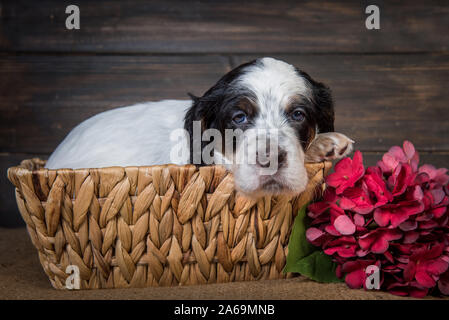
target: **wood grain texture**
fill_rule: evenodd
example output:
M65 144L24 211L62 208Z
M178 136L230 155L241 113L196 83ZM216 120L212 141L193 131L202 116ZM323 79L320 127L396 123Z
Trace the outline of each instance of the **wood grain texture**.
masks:
M2 114L0 121L0 151L7 152L51 153L72 128L80 122L97 113L120 106L124 106L144 101L155 101L165 99L189 99L187 92L201 95L229 69L228 59L218 56L193 57L121 56L32 56L26 55L14 57L0 57L0 110Z
M449 150L449 92L445 84L449 82L449 55L435 55L406 54L402 55L282 55L275 56L288 62L307 72L316 80L324 82L332 89L336 107L336 130L345 133L356 141L356 148L366 151L382 151L407 139L411 140L419 150L435 151L440 150ZM255 56L240 56L233 59L235 65L254 58Z
M0 120L0 149L4 152L50 153L70 130L78 123L96 113L116 107L151 100L187 98L187 91L200 95L210 87L230 68L226 58L219 56L196 57L192 56L137 56L26 56L0 57L0 82L2 86L0 93L2 116ZM411 140L419 150L433 151L442 150L449 151L449 114L447 104L449 93L443 84L449 82L449 55L437 55L407 54L401 55L287 55L279 57L307 71L312 77L329 85L333 91L336 103L336 129L352 137L356 142L356 147L365 151L382 151L407 139ZM235 64L254 58L253 56L233 58Z
M381 14L381 30L369 31L365 26L365 8L371 2L322 0L294 1L252 1L243 3L237 0L223 1L173 1L103 0L99 1L77 0L81 15L81 30L65 30L65 7L71 3L58 0L41 0L37 6L25 0L2 0L0 27L0 51L110 52L161 53L195 52L200 53L214 52L227 53L312 52L397 52L447 51L449 40L449 11L446 2L438 0L420 1L377 1Z

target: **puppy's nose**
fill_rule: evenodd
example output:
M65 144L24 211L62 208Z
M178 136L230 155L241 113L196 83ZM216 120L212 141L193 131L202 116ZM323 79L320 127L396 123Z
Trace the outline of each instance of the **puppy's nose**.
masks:
M267 168L270 167L271 161L274 161L273 157L270 156L270 152L268 150L263 157L258 151L256 154L256 159L257 165L263 168ZM277 167L279 168L283 167L286 163L287 157L287 153L283 150L279 148L278 147L277 154Z

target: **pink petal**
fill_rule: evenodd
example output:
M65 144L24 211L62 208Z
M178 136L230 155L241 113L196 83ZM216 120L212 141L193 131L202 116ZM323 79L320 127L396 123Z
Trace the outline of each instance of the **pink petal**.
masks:
M406 156L403 150L398 146L394 146L389 149L388 154L392 156L397 160L400 162L406 162Z
M390 218L390 214L385 212L382 212L384 211L380 209L376 209L374 212L374 219L377 224L382 227L387 226L389 222Z
M416 200L422 200L424 195L422 190L420 186L419 185L415 187L413 194L413 199Z
M394 263L394 259L392 255L389 251L385 251L384 254L385 257L389 262Z
M416 229L418 225L416 221L408 220L399 225L399 228L403 231L409 231L414 230Z
M445 295L449 295L449 281L445 279L440 279L438 282L438 287L441 293Z
M408 159L412 159L414 156L416 152L414 147L412 143L411 142L406 140L403 144L403 148L406 156Z
M340 199L339 206L344 210L348 210L352 209L357 205L354 202L349 199L345 197L343 197Z
M336 276L341 279L343 276L342 267L339 263L339 265L337 265L336 270Z
M390 217L391 227L394 228L398 227L399 225L408 219L409 215L410 214L404 211L405 210L401 210L396 212L395 213L390 215Z
M435 205L440 203L443 199L445 197L445 193L442 188L438 188L440 189L435 189L430 191L434 199L434 203Z
M360 249L356 251L357 256L359 257L363 257L370 253L369 250L366 250Z
M342 176L340 173L334 172L326 177L326 183L330 186L336 188L340 186L344 181L342 178Z
M441 279L438 283L438 287L440 291L443 295L449 295L449 280L448 282L444 281L441 281Z
M345 278L345 281L350 288L353 289L357 289L361 288L364 284L366 276L364 271L363 269L359 269L354 271L347 274Z
M383 161L379 161L378 160L377 165L382 171L383 172L390 172L392 169L386 165Z
M404 264L408 264L410 260L409 257L403 256L400 256L396 257L396 259L397 260L402 263Z
M428 220L430 221L427 221L419 223L419 227L420 229L424 229L429 230L427 229L432 229L438 226L438 223L432 220Z
M432 210L431 209L431 214L437 218L437 219L444 215L446 213L447 209L447 207L438 207L440 208L436 208Z
M448 215L447 217L446 215L444 218L439 221L438 225L441 227L446 227L448 223L449 219Z
M341 233L337 231L333 225L328 225L325 227L325 231L330 234L334 236L340 236L341 234Z
M420 173L416 175L415 180L415 184L419 184L421 185L429 181L430 179L429 175L426 173Z
M390 229L386 231L385 230L383 237L388 241L398 240L398 239L402 238L402 232L396 229Z
M437 175L434 180L440 185L442 186L447 185L449 181L449 177L446 173L448 169L442 168L437 170Z
M363 167L363 158L362 153L358 150L354 152L353 161L353 165L358 169L360 169L360 167Z
M430 250L423 250L423 252L425 252L428 259L432 259L440 257L443 252L444 252L445 246L443 243L436 243L435 246L434 244Z
M401 164L403 165L398 165L394 171L392 176L388 179L389 184L393 186L394 187L392 191L393 196L397 196L402 194L410 183L414 176L413 176L411 168L408 164Z
M388 241L382 238L380 238L376 240L371 247L371 251L374 253L379 254L383 253L388 249L389 245Z
M365 222L365 220L363 216L359 214L355 214L353 218L354 218L354 221L355 225L360 226L364 226Z
M322 213L329 208L329 204L328 203L324 201L319 201L321 202L316 202L309 205L308 208L312 213L316 214L320 214Z
M410 261L406 266L403 272L404 276L404 280L408 282L413 280L416 272L416 264L414 261Z
M435 275L439 275L447 271L449 264L445 261L441 259L438 259L434 261L429 263L427 266L427 271Z
M374 208L374 206L370 204L362 204L358 206L357 206L352 210L360 214L367 214L372 212Z
M316 228L312 227L312 228L307 229L306 234L306 239L310 242L312 242L317 239L323 235L325 234L320 230Z
M440 168L436 170L436 175L439 176L445 175L448 171L448 169L446 168Z
M374 230L373 232L369 233L366 234L360 237L359 238L358 243L359 241L359 246L364 250L369 250L369 249L372 244L376 239L376 235Z
M386 155L385 153L382 159L383 163L391 170L393 170L398 166L399 162L396 158L391 155L387 153Z
M418 232L410 231L411 232L406 232L404 236L403 242L404 244L408 244L415 243L418 238L419 238L419 234Z
M427 274L426 272L422 271L418 271L417 273L416 271L415 277L418 283L424 287L429 288L433 287L436 284L434 279Z
M335 173L343 173L350 172L352 167L352 161L349 157L345 157L347 158L344 158L337 163L334 168Z
M356 232L356 227L349 217L345 215L341 215L335 219L334 224L335 229L339 232L344 235L349 235L354 234L355 230Z
M419 173L426 173L432 180L436 175L436 169L433 165L425 164L419 168Z
M415 220L418 221L428 221L432 219L434 217L432 213L424 213L417 216Z

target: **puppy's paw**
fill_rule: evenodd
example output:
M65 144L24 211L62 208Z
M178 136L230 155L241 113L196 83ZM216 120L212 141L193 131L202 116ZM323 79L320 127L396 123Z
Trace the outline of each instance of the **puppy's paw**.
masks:
M311 144L307 150L305 154L305 162L320 162L326 160L334 160L342 158L349 154L352 150L354 141L349 138L341 133L333 132L318 134Z

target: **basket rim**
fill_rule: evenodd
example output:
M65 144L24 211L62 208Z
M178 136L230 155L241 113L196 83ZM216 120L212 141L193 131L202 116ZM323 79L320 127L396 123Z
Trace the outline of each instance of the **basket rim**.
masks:
M198 169L203 167L192 164L186 164L182 165L169 163L144 166L115 166L101 167L79 168L74 169L72 168L63 168L53 169L43 168L47 160L43 160L39 158L23 159L20 164L7 168L8 178L10 174L18 174L26 172L30 172L35 174L61 171L80 172L84 172L92 170L99 171L104 171L117 170L141 168L143 169L168 168L193 168ZM327 169L332 167L332 161L323 161L321 162L307 162L304 164L307 171L313 171L321 169ZM223 168L225 166L219 165L209 165L204 167L219 167ZM34 168L35 166L39 166L38 168Z

